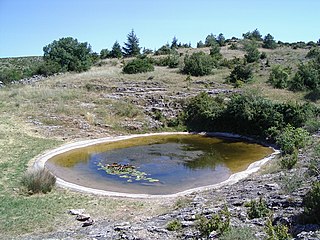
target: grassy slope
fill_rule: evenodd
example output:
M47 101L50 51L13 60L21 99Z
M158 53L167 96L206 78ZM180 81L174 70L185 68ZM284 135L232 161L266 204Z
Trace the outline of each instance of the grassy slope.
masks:
M1 172L0 181L0 216L0 238L31 232L38 232L54 230L60 227L77 227L70 216L65 213L69 208L86 208L90 214L97 219L112 218L124 219L128 217L127 210L132 213L131 218L159 213L165 209L167 205L150 201L136 200L124 200L96 197L60 190L55 190L47 195L26 196L19 193L19 179L27 167L29 161L42 152L60 145L64 142L82 139L129 133L120 123L128 120L137 121L144 121L146 115L133 105L128 114L119 114L118 109L124 108L124 103L103 96L112 92L112 87L122 86L124 82L130 84L147 81L152 75L152 80L172 93L183 92L188 92L191 88L204 89L209 87L232 88L223 84L230 71L226 68L215 70L213 75L202 77L192 77L192 83L185 82L186 76L179 74L178 69L169 69L157 66L155 72L133 75L125 75L121 73L121 63L114 60L108 60L100 67L94 67L88 72L77 74L66 74L49 78L36 84L23 86L12 86L0 89L0 149L0 168ZM293 93L286 90L275 90L266 83L270 68L259 70L255 75L255 81L243 88L256 91L272 99L280 101L304 101L303 97L305 93ZM280 64L295 66L306 54L307 50L294 50L287 48L266 51L271 65ZM243 56L243 51L232 51L225 48L221 52L228 58ZM102 90L87 90L91 86L102 86ZM133 116L130 112L138 110ZM199 79L205 83L196 83ZM148 131L147 127L144 131Z

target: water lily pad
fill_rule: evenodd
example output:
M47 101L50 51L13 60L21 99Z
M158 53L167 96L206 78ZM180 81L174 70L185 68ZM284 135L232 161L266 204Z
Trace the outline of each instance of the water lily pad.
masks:
M136 181L147 181L151 183L154 182L158 182L159 180L146 176L151 175L144 172L137 170L135 166L129 165L125 165L116 163L104 165L102 163L98 163L99 169L100 170L104 170L107 174L120 176L118 177L123 178L128 178L127 182L132 182L132 178Z

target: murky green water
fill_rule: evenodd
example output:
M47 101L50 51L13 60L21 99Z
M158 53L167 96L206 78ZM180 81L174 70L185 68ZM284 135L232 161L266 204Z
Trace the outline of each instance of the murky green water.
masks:
M46 162L46 166L56 175L64 180L88 187L104 190L131 193L158 194L171 194L189 189L218 183L227 179L232 174L246 169L251 163L261 159L272 153L272 149L256 144L233 139L209 137L198 135L181 135L163 135L134 138L115 142L101 144L70 151L66 153L58 155ZM116 172L112 167L116 165Z

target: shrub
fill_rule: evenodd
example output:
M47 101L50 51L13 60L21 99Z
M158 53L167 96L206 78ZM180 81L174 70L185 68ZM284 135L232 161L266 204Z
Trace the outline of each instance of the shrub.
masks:
M309 216L308 217L308 220L312 223L316 223L320 224L320 214L319 216L320 210L320 182L318 181L316 182L314 182L312 187L311 189L306 195L303 200L304 210L305 215Z
M169 45L170 44L165 44L167 45L164 45L161 47L156 51L155 50L155 55L166 55L176 52L176 50L175 49L171 49Z
M220 114L224 111L223 103L216 101L216 99L203 92L191 99L190 100L184 110L185 116L185 120L189 128L196 131L199 130L210 130L213 125L214 118L218 118Z
M251 67L249 65L239 64L238 66L237 64L231 72L229 78L231 83L235 83L238 81L247 82L251 80L253 76L253 72Z
M166 228L168 229L166 230L173 231L177 231L182 229L182 225L180 221L176 219L173 220L168 223Z
M277 65L273 67L272 68L269 77L268 81L273 87L281 89L286 88L288 85L289 77L289 73L288 69L283 68L281 65Z
M246 33L243 34L243 38L246 39L248 39L256 41L260 41L262 40L262 36L259 31L260 30L256 29L251 32L250 31Z
M167 64L169 68L177 68L179 64L179 55L177 54L171 54L173 55L169 55L168 58L168 64Z
M182 71L183 73L192 75L193 76L200 76L209 75L211 72L214 66L214 64L213 60L211 56L206 54L203 52L197 52L195 53L194 53L190 56L187 55L184 59L184 67Z
M66 71L73 71L80 72L88 70L92 66L91 51L91 46L87 42L83 43L78 42L78 40L70 37L62 38L57 41L56 40L51 43L43 48L44 54L44 60L56 63L60 65L60 68Z
M16 81L22 78L23 76L22 72L16 69L5 69L0 71L0 81L5 84L11 83L12 81Z
M221 240L255 240L257 239L254 234L254 233L251 228L247 227L231 227L229 230L224 232L219 238Z
M267 56L266 52L262 52L260 56L260 59L266 59L267 57Z
M110 51L107 49L102 49L100 52L100 59L105 59L110 57Z
M21 182L22 186L26 189L29 194L42 193L46 193L51 191L54 186L56 182L56 178L49 171L45 169L39 169L41 170L36 170L28 171L24 174L21 180Z
M200 217L197 223L197 227L200 232L201 236L203 236L208 237L212 231L216 231L219 235L228 230L230 225L230 213L226 205L218 214L213 214L210 219L209 219L204 216L200 216Z
M273 36L271 34L267 34L264 38L262 47L265 48L270 49L274 49L278 46L277 45L276 41L275 41Z
M298 173L294 173L294 174L290 176L286 175L285 174L281 180L281 185L282 189L286 194L290 194L294 192L295 191L300 188L305 180L303 176L302 175Z
M290 239L290 235L288 233L288 227L284 225L280 224L275 226L273 226L272 221L272 216L269 216L266 222L265 229L265 231L267 235L267 240L286 240Z
M291 154L298 149L306 146L308 142L309 138L309 133L305 130L301 128L296 128L292 127L290 124L286 126L276 138L276 143L280 146L283 153L287 154Z
M288 154L284 156L280 159L280 164L282 168L287 169L292 169L297 162L298 160L298 151L299 150L295 149L292 154Z
M154 71L154 67L150 60L146 58L138 58L128 62L124 67L123 70L123 72L129 74L133 74L147 72Z
M59 63L52 61L46 61L39 66L38 70L38 74L46 76L49 76L59 72L61 72L63 71Z
M238 48L238 47L236 43L232 43L229 48L231 50L237 50Z
M248 207L247 214L249 219L251 219L265 217L269 214L270 210L268 209L265 201L261 198L260 197L259 201L253 200L246 204L245 206Z
M317 61L311 61L307 63L301 64L298 66L298 70L291 81L290 88L291 90L295 91L299 91L308 89L311 90L316 89L319 87L320 83L320 60Z
M260 56L260 54L258 50L257 45L254 41L246 41L244 44L244 48L246 52L245 57L246 61L249 63L257 62L259 60Z

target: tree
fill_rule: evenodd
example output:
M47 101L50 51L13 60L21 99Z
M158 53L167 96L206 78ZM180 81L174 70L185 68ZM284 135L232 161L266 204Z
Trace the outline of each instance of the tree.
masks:
M171 49L176 48L178 48L178 40L174 35L173 41L172 39Z
M140 55L139 39L137 37L133 29L132 30L127 36L127 43L123 43L125 44L125 47L123 47L124 55L128 57L132 57Z
M200 40L197 44L197 48L201 48L205 47L205 44Z
M271 34L267 34L264 38L262 47L265 48L270 49L274 49L278 46L277 45L276 41L275 41L273 36Z
M258 61L260 57L260 54L258 50L257 45L254 41L247 40L244 44L244 48L246 52L245 57L245 58L248 63L252 63Z
M251 67L247 65L239 64L238 66L237 64L230 74L230 82L235 83L238 81L247 82L253 77L253 73Z
M100 59L105 59L109 57L110 55L110 51L107 49L102 49L100 52Z
M113 58L120 58L124 55L122 53L120 44L119 44L117 40L114 44L110 53L110 57Z
M216 67L218 64L219 60L223 59L222 58L222 54L220 52L220 48L219 44L215 43L217 44L212 45L211 49L210 50L210 56L212 57L213 63Z
M225 46L225 38L223 34L221 33L220 33L217 38L218 39L216 39L220 46Z
M256 29L252 32L250 32L250 31L246 33L243 34L243 38L246 39L248 39L258 41L262 41L262 36L259 31L260 30Z
M44 58L45 62L50 62L50 64L55 63L60 66L61 71L74 71L79 72L88 70L92 66L92 62L91 53L92 52L91 47L87 42L82 43L78 42L78 40L71 37L63 38L55 40L51 43L43 48L44 54Z
M217 43L217 41L215 35L213 35L212 33L206 37L205 42L206 47L208 47L212 46Z

